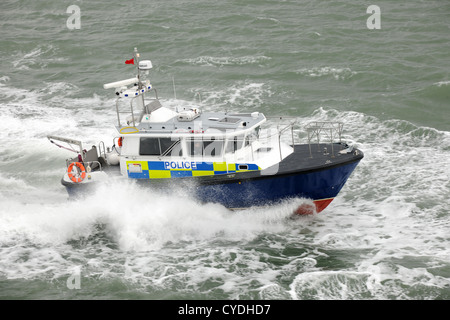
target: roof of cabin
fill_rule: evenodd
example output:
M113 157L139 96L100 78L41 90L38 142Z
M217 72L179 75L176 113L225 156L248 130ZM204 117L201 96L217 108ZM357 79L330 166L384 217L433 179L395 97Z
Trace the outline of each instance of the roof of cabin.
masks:
M250 113L245 113L207 112L203 113L197 108L188 109L177 112L171 110L165 107L160 106L147 113L142 113L135 117L135 124L140 133L204 133L217 131L226 132L233 132L245 130L262 124L266 119L264 114L258 112ZM121 131L124 127L117 126L118 132L123 133Z

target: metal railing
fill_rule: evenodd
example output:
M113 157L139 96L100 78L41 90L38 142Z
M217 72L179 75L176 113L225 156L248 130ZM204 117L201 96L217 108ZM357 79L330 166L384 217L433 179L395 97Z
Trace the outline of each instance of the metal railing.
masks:
M339 138L339 143L343 142L342 141L342 136L343 128L344 124L342 122L324 121L313 121L315 122L308 123L305 127L307 133L307 137L309 146L310 155L311 159L313 157L312 152L311 144L313 139L316 139L318 147L318 152L320 152L319 146L322 138L330 139L326 142L331 144L332 151L331 156L334 157L334 143L336 138Z
M147 92L154 91L155 95L155 98L149 99L145 99L144 95L140 94L134 97L130 98L130 105L129 110L125 111L120 111L119 108L119 102L123 99L119 96L116 100L116 109L118 125L120 127L122 127L120 119L120 114L130 114L131 112L131 121L134 128L136 125L136 119L134 114L135 112L133 104L134 100L138 98L142 99L143 107L142 113L143 112L147 112L149 111L145 109L148 104L144 103L149 100L151 100L155 101L159 100L158 97L157 90L153 88ZM127 123L128 126L131 123Z
M278 121L276 126L277 130L271 135L264 138L269 139L275 135L278 137L278 143L280 155L280 160L282 160L281 147L281 140L284 134L290 129L290 137L286 137L284 141L291 144L293 147L299 139L300 133L306 133L307 142L309 146L310 155L311 159L313 156L312 145L318 144L318 152L322 152L319 148L321 142L323 143L330 144L331 148L331 156L334 157L334 143L342 143L342 136L344 124L338 121L313 121L302 125L296 117L266 117L269 119Z

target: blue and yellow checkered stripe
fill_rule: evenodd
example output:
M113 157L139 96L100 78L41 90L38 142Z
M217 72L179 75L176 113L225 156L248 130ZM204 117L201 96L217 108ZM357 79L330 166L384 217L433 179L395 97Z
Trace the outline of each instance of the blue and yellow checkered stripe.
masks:
M224 162L206 162L184 161L174 161L170 162L160 161L127 161L127 167L128 177L138 179L156 179L173 178L186 177L207 176L232 173L261 170L261 169L258 165L249 163L234 163L232 164ZM246 166L247 169L239 169L240 166Z

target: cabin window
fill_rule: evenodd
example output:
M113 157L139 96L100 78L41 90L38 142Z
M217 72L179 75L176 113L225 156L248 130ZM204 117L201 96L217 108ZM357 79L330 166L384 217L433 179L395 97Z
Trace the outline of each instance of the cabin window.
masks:
M170 138L161 138L159 139L160 141L161 155L163 155L167 154L174 145L175 143L176 145L177 141L174 141Z
M248 165L238 165L238 170L248 170Z
M172 141L173 143L173 147L169 148L167 153L162 155L177 157L181 157L183 154L181 145L180 140L176 140L178 141Z
M188 154L191 156L202 156L203 154L203 150L202 141L200 140L188 140L187 143L188 150Z
M223 148L224 142L223 140L217 140L213 139L209 141L204 140L203 143L203 152L204 156L219 157L223 156L222 155Z
M236 136L234 137L229 139L226 148L226 153L233 153L241 148L242 148L244 141L244 136L242 135L240 136Z
M260 130L261 132L261 128L262 127L258 126L256 127L254 132L257 138L259 138Z
M249 135L245 137L245 146L251 145L250 144L250 136Z
M141 138L140 141L140 149L139 154L142 155L161 155L159 143L159 138Z
M192 140L188 141L187 145L189 150L189 154L192 156L221 157L222 153L224 142L223 140L216 140L213 138L210 140Z
M160 156L161 155L172 155L172 151L176 151L176 146L179 145L179 140L175 140L175 141L170 138L140 138L140 149L139 154L142 155Z

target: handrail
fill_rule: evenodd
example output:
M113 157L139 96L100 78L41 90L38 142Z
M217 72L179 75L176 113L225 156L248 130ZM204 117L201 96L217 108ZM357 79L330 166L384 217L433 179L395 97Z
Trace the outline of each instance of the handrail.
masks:
M310 156L312 158L311 142L313 137L317 138L317 144L319 147L322 134L328 137L331 145L332 151L332 157L334 157L334 148L333 144L334 140L334 134L338 135L340 144L342 141L343 123L338 121L314 121L309 123L305 126L308 136L308 142L309 146Z
M146 110L145 101L145 97L143 93L138 93L138 95L137 96L129 97L130 101L130 110L128 111L119 111L119 101L123 98L119 96L116 100L116 110L118 126L122 127L119 114L122 113L128 114L131 113L133 127L137 126L136 125L136 120L134 114L134 110L133 101L138 97L143 99L143 112L148 111ZM157 90L154 88L152 88L147 92L154 91L156 97L151 99L153 100L159 100Z
M103 157L106 158L106 150L105 145L103 141L100 141L99 144L98 148L99 150L100 156L102 156L102 145L103 147Z

